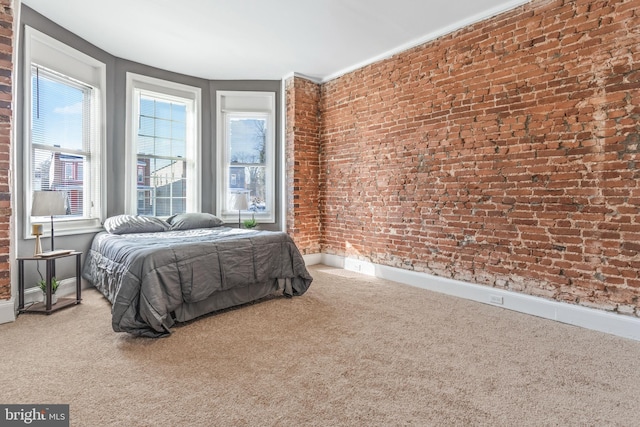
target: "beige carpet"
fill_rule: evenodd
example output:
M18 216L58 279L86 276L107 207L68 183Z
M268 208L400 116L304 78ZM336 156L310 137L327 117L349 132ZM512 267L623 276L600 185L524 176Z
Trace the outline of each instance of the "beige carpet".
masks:
M291 299L276 298L209 316L179 327L166 339L142 339L111 332L109 303L94 290L85 291L83 304L47 316L22 314L15 323L0 325L0 403L69 403L72 426L370 426L418 425L563 426L638 425L640 418L640 342L620 338L324 266L310 267L315 282L304 296Z

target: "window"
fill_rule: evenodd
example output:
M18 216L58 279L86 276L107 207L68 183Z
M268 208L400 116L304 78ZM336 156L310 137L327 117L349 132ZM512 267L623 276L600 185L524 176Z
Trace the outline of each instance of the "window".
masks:
M127 79L129 98L127 158L130 163L127 179L129 194L126 210L131 213L143 215L168 216L189 211L199 211L200 206L199 185L199 117L200 89L129 73Z
M227 222L237 218L238 212L235 208L238 197L246 198L248 203L246 213L251 212L259 222L275 222L274 194L275 190L275 128L275 94L271 92L239 92L219 91L217 95L218 115L218 175L217 214Z
M136 136L138 174L137 183L138 200L144 200L143 206L138 206L137 214L165 216L185 212L186 206L186 178L187 172L185 156L186 150L186 104L170 101L148 95L143 95L141 91L138 100L139 113L137 121L138 125Z
M104 138L103 125L104 115L103 100L101 95L105 80L105 68L103 64L31 28L26 26L25 60L27 64L25 81L24 176L25 236L30 236L31 222L43 222L51 219L30 216L33 191L46 190L61 191L66 193L68 204L67 215L54 217L57 232L62 234L81 233L99 228L103 215L103 163L100 159Z

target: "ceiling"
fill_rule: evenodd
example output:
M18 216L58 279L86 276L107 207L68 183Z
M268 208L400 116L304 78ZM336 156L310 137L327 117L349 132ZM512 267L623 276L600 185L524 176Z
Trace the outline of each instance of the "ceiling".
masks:
M525 3L530 0L243 0L68 0L61 1L40 0L22 0L24 4L91 43L117 57L188 75L209 79L235 79L278 80L295 72L320 82L326 81L370 63L475 22Z

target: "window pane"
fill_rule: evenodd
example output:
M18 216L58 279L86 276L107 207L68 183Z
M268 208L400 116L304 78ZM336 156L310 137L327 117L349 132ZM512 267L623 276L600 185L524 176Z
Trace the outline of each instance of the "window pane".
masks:
M163 101L157 100L155 100L155 117L158 118L165 119L169 120L171 117L171 103Z
M155 138L155 149L153 153L154 155L159 156L171 156L172 154L171 145L171 141L168 139Z
M186 124L184 121L180 122L176 121L172 121L174 122L171 122L171 137L174 139L180 139L184 140L186 136L186 130L185 128Z
M173 200L172 211L173 213L180 212L185 212L187 208L187 201L186 197L180 198L174 197Z
M230 149L230 163L253 164L264 164L266 160L266 147L265 147L267 127L266 126L267 121L263 118L246 118L234 117L230 114L228 126L228 138Z
M52 153L47 150L34 149L32 152L32 188L34 191L45 190L49 190L50 175L52 163L51 161Z
M137 166L137 186L138 214L166 216L184 212L186 208L186 162L181 160L169 160L138 157Z
M171 211L170 200L165 198L161 198L160 197L156 198L156 210L153 215L163 216L167 216L171 215Z
M249 178L248 187L250 191L250 210L259 211L264 211L267 209L271 209L271 207L266 206L266 167L247 167L246 170Z
M186 156L186 141L182 140L172 140L172 156L185 158Z
M31 133L32 143L78 150L83 149L84 126L83 117L89 116L84 112L88 111L89 104L85 97L87 88L81 88L62 81L60 77L55 76L40 67L32 67L32 110Z
M155 150L154 145L156 140L152 137L142 136L138 135L138 154L153 154Z
M141 97L140 102L140 115L144 116L153 117L154 115L154 102L153 98Z
M141 116L139 122L139 127L138 134L141 136L148 136L152 137L155 135L154 126L155 125L153 117L147 117Z
M165 138L170 138L171 136L171 122L167 120L164 120L159 119L155 120L155 135L156 137Z
M75 215L82 216L84 212L83 206L84 184L84 169L86 160L84 156L71 155L53 151L37 149L32 149L32 190L37 191L43 190L46 191L64 191L67 195L70 209L67 215Z
M150 189L143 189L138 186L138 207L137 212L141 215L154 215L154 206L153 202L154 200L153 195L153 191Z
M249 201L249 210L260 212L270 209L266 204L266 167L262 166L241 167L239 166L230 166L229 171L229 187L226 194L246 193Z
M44 69L34 67L31 80L32 86L31 137L34 144L44 144L57 147L81 150L83 141L83 112L85 107L83 90L76 87L70 86L48 77Z
M174 121L179 122L186 123L186 106L182 104L177 104L173 103L172 105L171 103L171 119Z

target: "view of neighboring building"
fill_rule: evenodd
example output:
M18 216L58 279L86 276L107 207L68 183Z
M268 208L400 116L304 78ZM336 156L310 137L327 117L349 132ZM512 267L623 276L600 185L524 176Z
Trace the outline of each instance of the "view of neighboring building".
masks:
M34 174L34 190L53 191L63 191L67 193L68 207L68 215L82 215L83 203L83 180L84 160L82 156L77 156L53 152L46 159L39 164Z

